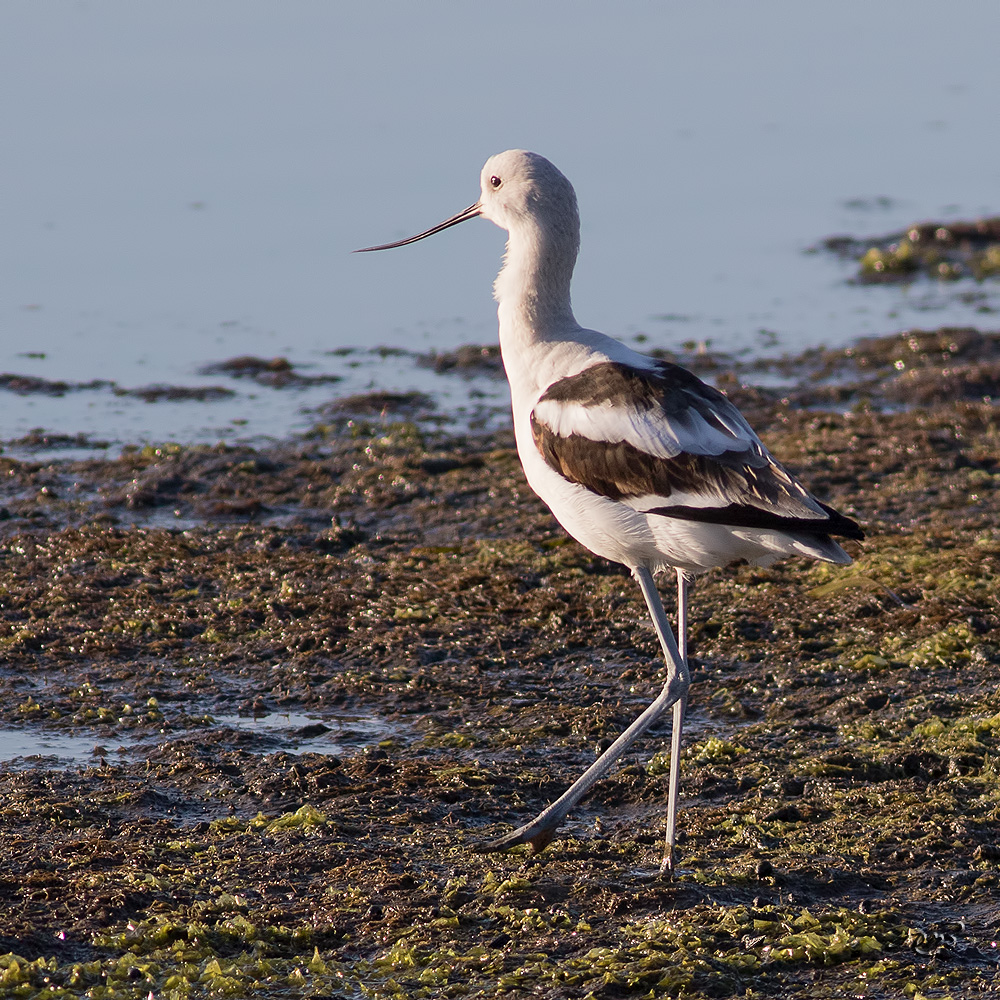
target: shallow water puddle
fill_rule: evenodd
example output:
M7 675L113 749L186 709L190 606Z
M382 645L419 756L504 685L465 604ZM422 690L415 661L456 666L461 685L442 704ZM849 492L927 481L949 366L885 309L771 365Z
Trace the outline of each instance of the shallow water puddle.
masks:
M256 716L212 715L217 728L226 728L263 737L259 745L241 744L241 748L264 754L278 750L294 754L310 752L334 754L373 745L394 734L396 726L375 715L348 715L330 718L316 714L291 711L276 711ZM153 735L146 733L104 734L90 730L83 732L64 732L41 726L0 727L0 764L10 768L26 768L40 765L66 767L82 764L96 764L111 758L125 760L152 749L161 742L173 741L192 735L191 731L173 730Z
M393 735L399 727L376 715L344 715L331 718L312 713L289 711L277 711L254 717L237 715L213 715L219 724L236 729L278 738L288 743L282 748L291 753L317 752L335 753L377 743Z
M103 744L97 734L90 732L83 734L57 732L47 729L19 727L0 729L0 762L6 765L29 766L42 760L50 761L54 759L67 764L88 761L109 753L110 749Z

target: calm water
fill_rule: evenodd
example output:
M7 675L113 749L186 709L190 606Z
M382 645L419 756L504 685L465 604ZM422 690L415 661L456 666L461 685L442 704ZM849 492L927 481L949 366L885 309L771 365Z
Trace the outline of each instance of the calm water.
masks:
M672 4L388 2L373 4L174 0L169 4L5 1L0 10L0 120L5 141L0 196L0 371L73 381L111 379L123 386L228 384L196 373L201 365L239 355L286 356L307 372L344 374L339 391L426 386L428 378L406 358L328 354L333 348L384 344L421 352L496 338L491 286L503 245L503 233L488 223L471 223L420 245L374 256L351 256L349 250L423 230L476 199L478 170L488 154L516 145L535 149L552 158L577 186L583 218L583 249L573 298L580 321L627 338L644 332L655 345L702 339L729 349L756 349L773 338L789 350L917 325L998 322L932 285L902 289L849 287L843 264L803 250L831 233L881 233L924 218L972 217L1000 211L1000 143L995 103L1000 87L1000 6L991 0L949 6L927 0L813 6L790 2ZM310 423L302 407L321 403L332 389L276 392L233 381L236 398L218 403L145 403L96 389L54 398L0 392L0 440L37 428L128 441L279 435ZM433 387L457 406L463 385L450 381Z

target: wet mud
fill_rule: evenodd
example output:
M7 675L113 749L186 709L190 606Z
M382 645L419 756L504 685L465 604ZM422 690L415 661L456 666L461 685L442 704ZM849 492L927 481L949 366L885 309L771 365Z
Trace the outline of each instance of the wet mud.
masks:
M418 364L432 369L438 373L450 373L454 372L470 375L487 374L499 379L504 377L504 373L498 344L491 345L465 345L453 351L435 352L418 356Z
M220 386L198 386L192 387L158 384L133 388L126 388L111 380L96 379L85 382L70 382L20 374L0 373L0 389L25 396L36 395L59 397L75 392L88 391L110 391L116 396L137 398L147 402L195 400L200 401L210 401L229 398L235 395L233 390Z
M199 371L199 375L208 376L223 375L236 379L248 379L260 385L274 388L299 387L332 384L341 381L342 376L334 374L302 374L287 358L281 357L266 359L246 355L203 366Z
M416 420L427 419L435 408L434 400L427 394L418 391L402 392L392 392L380 390L341 397L320 408L319 412L326 416L348 414L360 417L384 416L391 415L397 418L406 418Z
M399 417L384 399L329 412L311 434L269 448L163 446L80 460L0 460L0 731L26 748L0 772L0 956L2 996L179 997L970 997L995 995L1000 924L1000 524L1000 412L996 405L1000 335L939 329L862 342L848 350L746 363L705 352L681 358L718 382L746 412L774 452L826 500L863 523L868 534L847 569L791 560L767 570L738 565L699 579L692 596L690 733L683 761L680 872L672 881L658 875L669 760L666 725L649 735L588 798L542 854L476 855L474 846L522 822L559 794L657 693L662 668L642 600L629 576L570 541L525 484L509 431L465 435ZM45 738L79 738L84 753L46 752ZM286 712L288 725L253 727Z

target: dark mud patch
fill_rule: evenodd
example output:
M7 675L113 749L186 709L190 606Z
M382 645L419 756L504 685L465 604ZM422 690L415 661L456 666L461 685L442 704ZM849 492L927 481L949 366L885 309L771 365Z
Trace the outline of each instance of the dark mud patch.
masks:
M504 378L504 371L498 344L490 345L465 345L453 351L435 352L418 356L418 364L431 369L439 374L454 373L475 376L485 375L498 379Z
M419 391L403 392L394 392L378 390L339 398L322 407L318 412L323 416L344 415L366 417L391 415L397 418L426 418L435 408L434 400L428 395Z
M263 449L168 447L130 450L117 460L0 462L0 705L5 729L83 736L108 752L68 765L50 760L0 773L0 949L0 983L16 995L134 997L153 995L686 997L979 996L994 990L1000 917L1000 621L995 590L1000 567L1000 412L994 403L939 391L919 405L885 397L898 359L945 386L955 364L990 364L996 337L936 333L871 343L836 361L819 353L803 378L786 366L779 389L735 370L729 382L774 451L822 497L863 523L869 536L847 569L790 560L768 570L736 566L701 579L693 595L691 637L699 727L685 749L679 878L657 877L668 767L665 730L652 734L586 801L543 855L476 856L471 846L522 821L562 791L659 689L660 665L642 601L627 574L569 541L524 483L510 433L452 436L408 422L362 421ZM386 720L387 729L333 749L302 730L352 715ZM287 731L255 733L230 717L283 711L319 720ZM867 399L832 405L823 394L837 378L866 385Z
M235 397L235 392L225 387L217 386L201 386L189 387L160 384L130 389L115 387L114 391L116 395L134 397L150 403L165 401L189 401L208 402Z
M134 388L123 387L111 380L96 379L83 382L72 382L61 380L49 380L42 377L4 373L0 377L0 389L23 395L40 395L58 397L74 392L104 390L111 390L116 396L137 398L149 402L194 400L204 402L231 398L234 394L233 390L218 386L199 386L191 387L160 384Z
M199 374L206 376L225 375L238 379L246 379L271 388L302 387L337 383L342 380L341 376L333 374L302 374L287 358L281 357L266 359L250 356L240 356L231 359L206 365L199 370Z
M1000 277L1000 218L987 218L969 222L960 221L947 223L926 222L914 225L903 231L876 237L859 238L850 236L833 236L823 242L824 249L858 262L857 280L864 283L907 282L919 278L953 281L968 277L978 281Z
M18 438L7 440L4 445L23 451L32 452L69 449L78 450L104 450L110 448L110 442L100 439L96 439L85 433L65 434L49 432L41 428L36 428Z
M113 381L97 379L83 382L71 382L63 380L49 380L42 377L11 373L0 373L0 389L22 395L43 395L57 397L62 396L70 392L108 389L116 387Z

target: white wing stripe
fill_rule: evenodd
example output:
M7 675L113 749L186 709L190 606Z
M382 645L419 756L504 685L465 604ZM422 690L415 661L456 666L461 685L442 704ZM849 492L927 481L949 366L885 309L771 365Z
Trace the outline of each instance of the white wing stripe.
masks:
M730 506L734 501L734 497L726 497L717 492L710 493L700 492L686 492L676 491L667 496L652 494L623 497L620 502L641 513L647 513L658 508L683 507L706 508L722 508Z
M671 459L684 452L715 457L729 451L742 452L752 449L757 439L744 434L727 434L709 422L693 408L686 410L681 420L672 419L661 411L643 411L635 407L625 407L609 403L587 406L580 403L541 399L534 408L535 419L549 427L557 436L567 438L574 434L591 440L610 443L626 442L638 450L656 458Z

